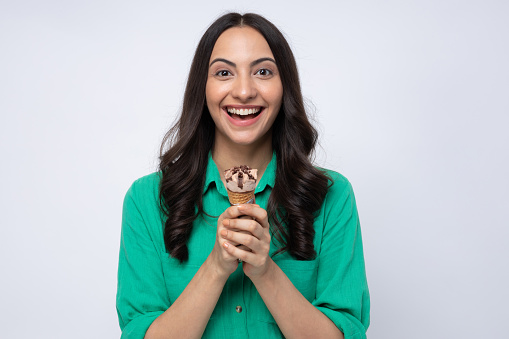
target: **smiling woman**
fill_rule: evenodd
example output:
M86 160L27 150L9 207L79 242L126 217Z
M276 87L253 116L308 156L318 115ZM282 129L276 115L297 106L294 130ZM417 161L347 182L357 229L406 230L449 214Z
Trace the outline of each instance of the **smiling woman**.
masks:
M180 118L167 134L161 146L160 171L137 180L128 191L124 203L117 299L117 309L124 338L243 338L250 337L283 338L364 338L369 322L369 294L366 281L360 228L352 189L347 179L335 172L314 167L310 160L318 135L309 122L304 108L295 60L286 40L274 25L259 15L230 13L217 19L205 33L197 48L190 71ZM256 204L230 206L223 171L242 164L258 170L258 181L254 192Z
M282 103L283 89L277 66L268 43L258 31L248 26L228 29L218 38L212 51L206 88L206 101L208 109L216 127L216 148L230 148L239 145L249 145L255 143L262 145L271 145L271 133L267 133L272 127Z

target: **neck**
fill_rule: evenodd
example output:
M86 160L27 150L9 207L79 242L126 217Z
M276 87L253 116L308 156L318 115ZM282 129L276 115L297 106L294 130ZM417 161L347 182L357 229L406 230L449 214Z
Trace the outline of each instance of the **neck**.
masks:
M212 151L212 157L222 177L225 170L235 166L243 165L247 165L252 168L258 169L258 180L259 182L267 166L272 158L272 142L271 138L267 138L262 142L249 145L228 144L226 145L216 138Z

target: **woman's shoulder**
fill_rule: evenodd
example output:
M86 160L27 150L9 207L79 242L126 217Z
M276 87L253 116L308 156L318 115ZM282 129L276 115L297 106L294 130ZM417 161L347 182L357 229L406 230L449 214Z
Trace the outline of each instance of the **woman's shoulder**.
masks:
M333 170L317 167L328 177L329 183L329 189L328 193L336 193L348 191L352 191L352 186L349 180L345 176L338 172Z
M319 168L328 178L329 182L329 186L322 207L326 212L337 211L335 212L342 210L346 205L350 205L355 206L355 197L353 189L351 184L349 180L342 174L336 171L328 169Z
M131 185L126 194L126 197L130 197L138 201L149 201L157 198L159 193L159 186L161 178L161 172L155 172L150 174L143 176L135 180Z
M132 186L138 186L136 187L146 188L154 186L158 186L161 179L161 172L153 172L153 173L143 176L137 179L133 182Z
M342 174L332 170L322 169L329 178L329 187L322 205L321 213L324 217L324 232L328 232L332 229L328 227L335 227L335 225L343 225L336 230L342 229L342 232L346 232L346 230L354 231L357 227L357 211L355 195L350 181Z

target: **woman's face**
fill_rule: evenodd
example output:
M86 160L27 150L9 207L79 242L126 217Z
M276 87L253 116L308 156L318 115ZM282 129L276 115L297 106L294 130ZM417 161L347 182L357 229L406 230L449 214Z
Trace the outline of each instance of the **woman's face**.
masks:
M265 141L271 137L271 128L281 106L283 89L279 73L271 49L262 35L252 27L235 27L224 31L217 40L213 49L209 63L209 69L206 87L206 98L207 106L216 127L216 140L224 144L250 145Z

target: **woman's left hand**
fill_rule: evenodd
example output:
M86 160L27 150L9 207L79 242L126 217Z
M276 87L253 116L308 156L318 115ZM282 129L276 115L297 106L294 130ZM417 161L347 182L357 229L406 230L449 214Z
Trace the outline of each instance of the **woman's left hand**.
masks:
M243 245L250 250L246 250L235 246L227 242L228 246L225 245L226 251L232 255L242 260L244 273L252 279L262 276L267 272L269 264L273 261L269 258L270 242L271 240L267 212L257 204L244 204L237 207L237 215L230 219L224 219L223 224L227 230L221 230L221 236L225 239L232 242ZM255 220L244 218L237 218L243 215L251 216Z

